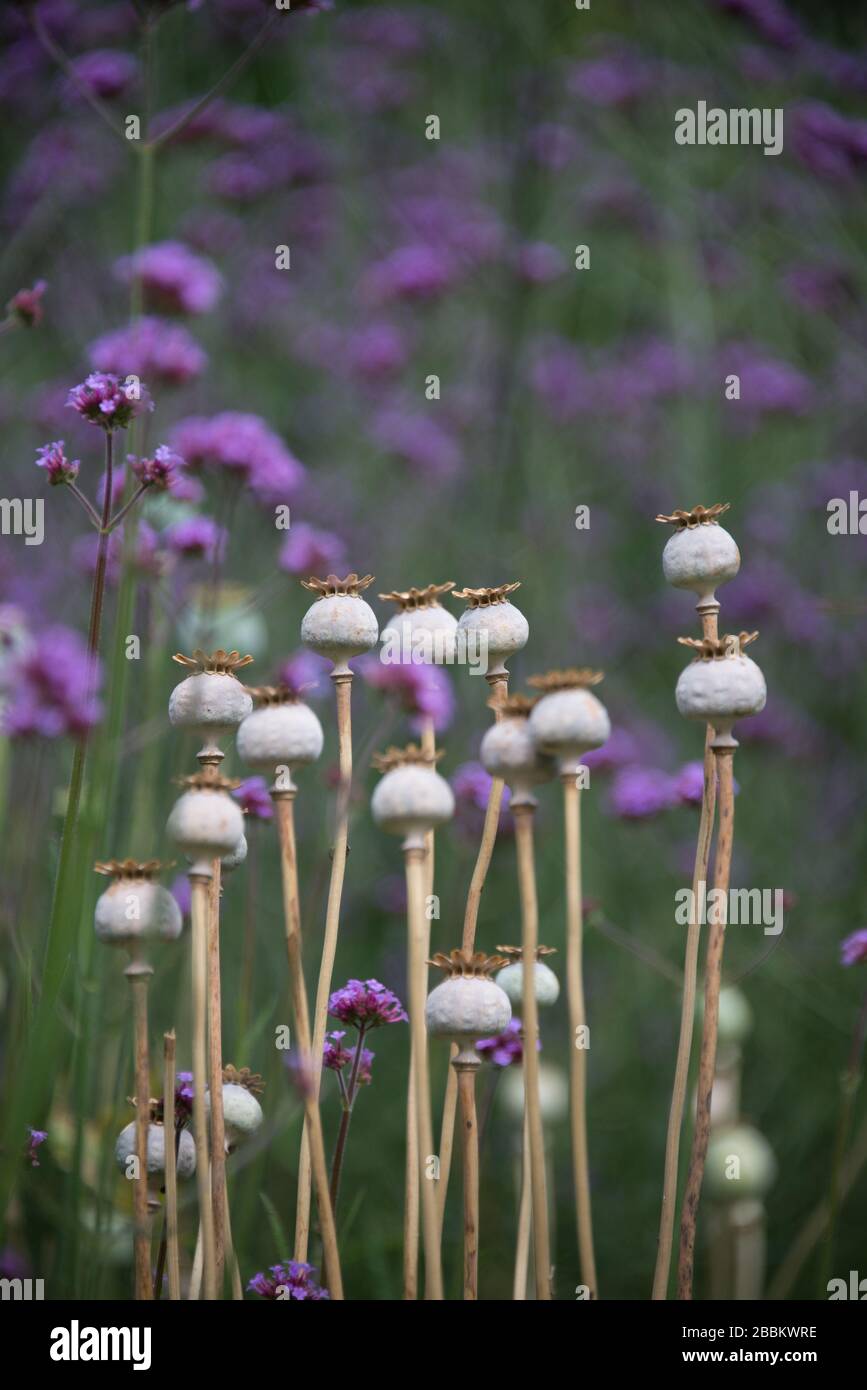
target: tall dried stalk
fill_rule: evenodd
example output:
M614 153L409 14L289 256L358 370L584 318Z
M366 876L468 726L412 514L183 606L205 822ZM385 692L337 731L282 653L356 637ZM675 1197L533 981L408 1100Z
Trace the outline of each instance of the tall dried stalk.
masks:
M322 952L313 1017L311 1082L314 1098L318 1102L321 1079L321 1066L339 927L342 896L348 850L348 829L352 776L351 686L353 677L351 671L331 673L335 689L338 738L339 778L335 830ZM311 1156L307 1123L305 1119L300 1151L294 1253L295 1261L306 1261L309 1241L311 1197Z
M207 926L209 1077L210 1113L211 1184L214 1227L216 1292L218 1297L222 1297L225 1256L226 1161L223 1104L223 1079L220 970L220 922L221 864L219 858L212 862L212 876L210 884Z
M178 1229L175 1097L176 1074L175 1069L175 1032L164 1033L163 1115L165 1164L166 1232L167 1266L170 1301L180 1301L180 1279Z
M531 1171L533 1239L536 1293L537 1300L551 1300L551 1274L545 1158L539 1087L538 1036L538 1011L533 967L538 941L538 909L535 876L533 837L534 804L526 800L517 806L513 799L512 810L515 824L522 923L523 992L522 1003L523 1025L523 1061L526 1115L529 1134Z
M513 1301L527 1301L527 1282L532 1224L532 1204L531 1165L529 1135L525 1106L522 1128L520 1190L513 1289Z
M324 1278L333 1299L343 1300L343 1291L334 1214L330 1196L322 1127L315 1081L318 1071L312 1060L309 1015L301 952L301 925L297 854L294 823L294 798L297 791L293 788L272 791L280 847L284 917L297 1050L299 1059L299 1080L303 1089L306 1131L308 1139L312 1185L315 1189L323 1249Z
M696 1223L710 1130L712 1089L715 1071L720 987L725 936L726 910L717 906L714 923L710 925L705 966L704 1012L699 1069L696 1120L680 1225L680 1251L678 1277L678 1299L692 1299ZM730 875L734 822L733 759L734 747L729 744L720 746L715 739L713 746L718 779L718 824L713 887L720 894L713 900L718 903L727 902Z
M153 967L135 957L124 971L131 985L134 1026L134 1044L136 1104L135 1136L136 1140L137 1173L134 1183L134 1249L135 1297L137 1301L151 1301L153 1296L151 1283L147 1153L150 1118L150 1095L147 992Z
M435 1178L428 1170L429 1160L435 1156L434 1148L425 1015L426 994L425 975L425 945L429 931L424 904L426 881L424 838L409 837L404 845L407 903L408 947L408 991L412 1057L417 1111L418 1163L425 1273L425 1300L442 1300L443 1290L440 1251L440 1227Z
M475 1082L480 1060L476 1052L461 1052L451 1064L457 1074L462 1134L464 1231L463 1296L465 1301L476 1301L478 1297L479 1192L479 1138L475 1094Z
M210 883L210 874L191 873L192 905L191 909L192 935L193 1067L193 1125L196 1150L196 1174L202 1247L202 1283L204 1300L214 1300L217 1296L214 1219L211 1197L208 1121L205 1103L208 1069L207 1031L208 949L207 945Z

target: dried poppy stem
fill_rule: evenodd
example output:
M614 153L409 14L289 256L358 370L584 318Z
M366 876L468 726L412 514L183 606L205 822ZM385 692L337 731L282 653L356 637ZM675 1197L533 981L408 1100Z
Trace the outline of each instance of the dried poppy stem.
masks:
M711 1097L715 1070L720 986L725 935L726 907L717 907L714 922L710 926L705 967L704 1012L699 1069L696 1120L680 1225L680 1250L678 1280L678 1299L691 1300L694 1271L694 1254L697 1214L709 1138ZM721 892L715 903L727 902L730 875L734 822L733 760L734 748L733 740L721 747L715 741L713 747L718 777L718 803L719 811L713 889Z
M221 861L214 858L209 892L207 936L209 1075L211 1174L211 1189L213 1210L215 1275L217 1296L222 1296L225 1259L226 1160L222 1086L223 1079L220 971L220 923Z
M176 1130L175 1125L175 1088L176 1082L175 1059L176 1038L173 1030L164 1035L163 1117L165 1141L166 1248L167 1252L167 1266L170 1301L180 1301L180 1283L177 1194Z
M524 968L522 1008L524 1036L523 1058L526 1113L530 1145L535 1279L537 1300L551 1300L551 1276L546 1173L539 1087L538 1041L538 1013L533 970ZM522 922L522 960L535 961L538 943L538 908L534 867L533 826L534 803L527 799L516 805L513 797L512 805L515 827Z
M233 1245L231 1229L231 1222L227 1187L225 1197L225 1220L227 1260L231 1267L232 1301L243 1301L243 1292L239 1264Z
M217 1296L214 1225L210 1186L210 1164L208 1146L208 1120L205 1102L208 1069L207 1030L208 966L208 930L210 874L191 873L192 905L191 909L192 931L193 1067L193 1128L196 1147L196 1174L202 1247L202 1279L204 1300L214 1300Z
M592 1226L586 1108L587 1051L581 1032L586 1026L586 1011L583 982L583 944L580 807L581 794L575 774L570 771L562 776L564 804L564 825L566 868L567 932L567 984L570 1020L570 1109L574 1182L581 1280L588 1287L591 1300L599 1297Z
M504 787L503 779L493 778L489 792L481 841L468 892L463 923L462 948L471 952L475 949L475 936L482 894L492 858L499 824ZM457 1076L450 1066L444 1102L439 1153L440 1157L440 1177L437 1186L437 1197L440 1225L443 1224L452 1157L454 1129L457 1105ZM508 694L508 673L486 676L491 692L491 699L501 704ZM499 711L495 710L495 720L500 718Z
M528 1124L525 1112L522 1128L522 1143L519 1205L513 1290L513 1301L526 1301L532 1219L531 1165Z
M692 911L687 931L684 962L684 984L677 1055L666 1141L663 1188L657 1256L652 1293L653 1300L662 1301L667 1297L676 1209L680 1143L687 1092L693 1032L695 1025L695 1008L701 926L695 910L702 883L706 883L715 812L716 794L716 766L712 747L713 729L708 725L705 738L703 791L692 884ZM714 599L699 605L703 638L717 640L719 603Z
M352 671L332 671L331 678L335 687L338 735L339 781L335 832L322 952L314 1010L312 1044L313 1067L310 1078L317 1105L321 1080L321 1061L327 1024L328 1000L330 996L339 927L341 904L348 847L348 825L352 776L351 688ZM309 1242L311 1194L311 1155L306 1119L300 1152L294 1255L295 1261L306 1262Z
M147 1150L150 1106L147 990L153 968L135 955L125 971L131 986L134 1021L134 1039L136 1098L136 1154L138 1171L134 1187L134 1247L135 1297L137 1301L152 1301L147 1175Z
M323 1260L325 1279L333 1300L343 1300L343 1291L333 1207L330 1196L323 1135L316 1084L320 1070L312 1062L309 1016L301 953L301 927L297 853L294 823L294 800L297 789L293 786L272 791L280 847L285 929L297 1047L299 1056L299 1078L303 1091L312 1183L315 1189L323 1247ZM321 1058L322 1044L316 1057Z
M463 1297L465 1301L476 1301L478 1297L479 1188L479 1140L475 1093L475 1080L481 1062L478 1054L466 1048L451 1063L457 1075L462 1133L463 1179L464 1245Z
M429 1160L435 1156L432 1119L425 1016L426 990L425 946L429 932L424 905L426 877L424 837L408 836L404 846L407 899L408 947L408 989L412 1055L418 1123L418 1165L425 1267L425 1300L442 1300L443 1292L440 1247L440 1224L434 1175L428 1172Z

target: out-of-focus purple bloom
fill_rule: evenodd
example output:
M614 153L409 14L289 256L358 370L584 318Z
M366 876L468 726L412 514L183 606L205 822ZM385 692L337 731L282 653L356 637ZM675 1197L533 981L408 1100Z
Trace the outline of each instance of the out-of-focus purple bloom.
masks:
M349 334L344 345L344 352L349 368L355 375L368 380L379 380L395 375L406 366L409 354L405 336L396 325L383 321L375 321Z
M867 927L857 930L845 938L841 944L841 964L848 967L857 963L867 962Z
M504 1031L500 1034L493 1037L480 1039L476 1042L476 1050L484 1057L498 1067L504 1068L514 1063L521 1064L523 1057L522 1021L513 1017Z
M356 1086L372 1084L372 1064L376 1054L367 1048L362 1048L361 1055L356 1076Z
M623 725L615 725L607 742L598 749L588 750L581 758L582 763L593 770L604 772L614 771L636 761L642 750L642 740Z
M331 1032L325 1035L323 1054L323 1067L340 1072L353 1058L353 1052L342 1045L342 1040L346 1035L345 1030Z
M426 478L445 479L452 477L460 468L462 461L461 449L453 435L428 413L423 411L392 407L381 411L374 420L371 429L372 436L380 448L403 459L415 470Z
M32 1167L39 1167L40 1165L37 1155L38 1148L48 1139L48 1132L29 1128L28 1131L28 1149L27 1156L30 1160Z
M47 288L47 281L41 280L35 283L32 288L19 290L8 302L6 306L6 312L25 327L37 327L42 322L44 311L41 301Z
M799 263L788 270L783 278L784 285L791 299L809 312L835 314L855 302L857 289L854 279L844 267L838 265Z
M52 486L72 482L77 478L79 472L80 464L78 460L68 460L65 455L64 448L64 441L60 440L38 448L37 452L40 457L36 460L36 466L46 469L49 482Z
M112 373L94 372L89 375L83 383L71 389L66 404L89 422L108 430L127 427L132 420L144 410L153 410L153 405L142 383L123 383Z
M746 743L762 744L779 749L791 757L804 757L819 752L821 745L819 732L802 711L785 705L778 693L772 692L763 711L740 722L738 726L738 738Z
M224 412L211 417L190 417L180 423L173 434L173 444L191 470L225 469L238 475L247 482L258 499L267 504L283 502L296 491L304 476L304 468L260 416L238 412Z
M101 666L90 657L85 643L76 631L66 627L55 626L43 630L15 664L8 683L9 702L4 712L4 729L12 737L31 736L56 737L84 734L100 720L102 708L96 694L101 684Z
M818 176L841 181L850 180L861 168L867 158L867 121L847 118L825 103L811 100L797 105L793 112L793 146L800 159Z
M377 302L400 300L427 302L438 298L450 288L455 279L456 269L453 258L446 252L424 242L398 248L369 269L365 278L365 288L370 297Z
M8 1246L0 1250L0 1278L12 1279L32 1277L32 1269L26 1257L12 1247Z
M720 359L726 376L736 374L740 381L740 399L731 403L731 408L746 407L747 411L791 414L800 416L809 412L814 403L814 388L809 378L789 363L750 343L736 342L724 349Z
M302 648L293 653L278 667L278 682L294 693L305 698L320 698L325 694L326 688L325 676L330 669L329 663L309 650Z
M211 518L203 515L197 515L174 522L163 532L163 539L170 552L188 558L204 558L210 560L223 551L228 537L226 531Z
M406 1013L396 995L375 979L364 981L350 979L347 984L329 996L328 1011L330 1015L357 1028L362 1027L366 1030L386 1024L408 1021Z
M549 122L544 122L532 128L527 137L527 147L530 157L541 166L553 172L561 172L570 163L577 153L580 146L577 136L570 126Z
M605 107L623 107L631 105L648 91L652 80L651 66L644 55L623 44L610 43L600 47L599 53L573 66L567 81L568 91L593 105Z
M168 490L172 485L178 468L183 466L183 460L165 445L157 446L152 458L137 458L128 455L128 461L134 475L143 483L158 490Z
M176 901L184 917L188 918L191 913L191 887L189 879L185 873L177 876L171 885L170 890Z
M835 89L846 88L862 94L867 90L867 59L862 51L844 51L824 42L809 39L800 47L799 58L808 71L824 79Z
M529 284L538 285L547 284L560 277L568 269L568 262L562 252L547 242L535 241L521 247L516 258L516 268L519 276Z
M696 805L701 805L704 791L704 767L702 761L696 760L684 764L679 770L674 779L674 788L677 799L681 804Z
M784 49L792 49L800 43L804 33L801 24L780 0L711 0L718 9L742 19L748 23L768 42Z
M565 339L549 335L537 342L533 351L530 370L530 382L533 390L540 396L554 420L565 424L579 414L594 408L597 403L591 372L576 348Z
M131 54L117 50L107 49L92 51L74 59L71 66L75 81L69 80L66 89L69 95L80 98L79 85L83 85L91 94L104 100L111 99L121 94L134 82L138 74L138 62Z
M179 324L144 315L128 326L102 336L90 345L89 354L92 365L99 371L116 373L120 377L135 375L165 385L181 385L200 376L207 366L208 356L184 326Z
M677 795L672 777L660 769L638 765L630 765L617 772L611 786L610 801L613 814L622 819L637 821L654 817L676 804Z
M211 261L192 252L182 242L169 241L150 245L118 261L115 268L117 275L124 281L140 281L149 304L159 312L198 314L209 312L216 305L222 290L222 278Z
M244 780L232 793L233 797L239 802L246 817L251 820L269 821L273 819L273 806L266 782L264 778L257 776Z
M372 687L395 698L401 709L412 715L411 726L419 732L426 718L432 719L434 728L438 733L448 727L454 715L454 695L450 678L441 666L412 662L385 662L373 655L357 660L356 669Z
M270 1267L269 1274L257 1273L248 1283L247 1290L269 1300L297 1300L320 1301L330 1299L330 1294L315 1282L316 1269L311 1265L292 1261Z
M306 523L291 526L278 558L278 566L290 575L309 576L313 574L343 574L347 568L345 545L341 539L332 533L314 527Z
M493 778L479 762L471 761L459 765L452 774L451 785L455 799L455 822L463 832L474 837L480 833L483 826ZM510 809L510 789L504 785L497 833L501 836L511 833L513 825Z

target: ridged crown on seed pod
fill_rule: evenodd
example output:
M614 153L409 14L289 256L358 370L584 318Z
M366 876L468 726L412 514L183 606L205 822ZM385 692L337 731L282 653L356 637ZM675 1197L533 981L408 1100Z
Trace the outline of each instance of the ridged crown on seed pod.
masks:
M322 726L315 712L301 700L299 693L284 685L252 687L249 692L254 702L254 709L240 725L236 738L237 751L242 762L260 771L277 776L276 769L282 766L289 768L314 762L321 754L324 743Z
M508 996L513 1006L520 1006L523 1001L524 977L524 952L521 946L497 945L496 950L508 963L497 973L497 982ZM533 969L534 992L537 1002L543 1006L553 1005L560 993L559 981L553 970L544 963L544 957L556 953L556 949L543 945L538 945L535 950Z
M740 555L736 542L719 523L719 517L728 510L730 504L717 503L710 507L696 506L688 511L679 508L670 514L658 514L656 521L675 526L675 531L666 544L663 554L663 569L666 580L675 587L697 592L700 605L713 602L716 587L737 574L740 567Z
M540 693L530 716L530 729L540 751L557 757L561 775L576 773L584 753L605 743L610 735L610 721L605 707L590 690L604 679L604 673L590 668L568 668L530 677L528 683Z
M251 698L235 674L254 660L250 655L243 656L236 650L227 652L221 648L209 654L197 648L190 657L180 652L173 655L173 660L190 672L172 691L169 702L169 718L174 726L196 732L209 740L233 731L252 708Z
M433 829L449 820L454 812L454 796L448 783L436 770L436 764L444 753L441 749L432 754L412 742L404 748L390 747L383 753L374 755L372 766L383 774L373 793L370 806L373 818L382 829L405 837Z
M98 861L94 866L95 871L112 879L112 883L97 900L94 915L94 927L97 937L106 944L123 946L133 951L139 942L152 939L175 940L182 932L182 915L176 900L169 890L156 881L160 873L173 866L155 859L138 861L128 858L123 860Z
M427 963L444 971L447 978L432 990L426 1002L425 1015L428 1032L433 1036L451 1037L468 1046L481 1036L495 1036L506 1028L511 1018L511 1006L508 997L491 975L505 963L505 957L460 949L455 949L447 954L437 953Z
M459 620L458 627L469 639L473 639L484 649L477 654L487 660L486 675L506 675L505 661L526 645L529 635L529 628L526 618L510 600L510 595L520 587L520 581L516 581L489 588L465 588L454 592L454 597L466 600L467 606Z
M244 1067L240 1069L228 1064L222 1071L223 1084L222 1093L227 1152L259 1128L263 1119L263 1113L257 1097L262 1094L265 1084L261 1076ZM210 1094L206 1092L206 1109L210 1110Z
M550 779L554 772L554 762L537 747L529 722L536 700L522 694L512 694L502 701L490 700L488 705L500 714L499 720L488 728L481 742L480 758L487 772L506 781L512 790L511 804L513 808L523 804L533 803L529 788Z
M757 713L764 708L767 693L764 677L756 663L743 653L743 649L757 638L758 632L727 634L717 639L678 638L680 643L691 648L695 653L693 661L681 672L675 691L678 710L685 717L709 722L716 730L719 743L733 743L730 737L731 724L737 719Z
M361 576L351 571L344 579L330 573L324 580L314 577L300 581L304 588L317 595L317 600L305 613L301 627L301 639L311 650L332 661L335 675L351 675L348 660L370 650L377 642L379 631L376 615L360 594L375 581L372 574Z
M166 828L169 835L192 861L190 873L209 874L212 860L233 852L244 833L243 813L237 801L227 794L239 786L241 782L220 776L213 767L207 767L194 775L174 779L184 790L170 813Z
M383 626L380 636L383 646L380 658L384 661L410 661L420 664L450 664L455 660L457 620L454 614L440 604L440 597L454 588L454 580L441 584L430 584L422 588L411 587L403 591L396 590L379 594L380 599L397 604L397 610Z

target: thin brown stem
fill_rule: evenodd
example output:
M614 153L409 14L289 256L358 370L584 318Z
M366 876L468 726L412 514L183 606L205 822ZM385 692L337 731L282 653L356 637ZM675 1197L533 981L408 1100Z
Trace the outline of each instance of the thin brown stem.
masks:
M111 534L124 519L138 500L149 489L150 483L143 482L136 490L127 501L114 516L110 519L105 528L107 533Z
M163 1115L165 1148L166 1239L169 1301L180 1301L180 1294L177 1189L177 1168L175 1114L175 1093L176 1079L175 1060L176 1042L174 1030L164 1035Z
M337 1207L342 1171L351 1119L358 1088L358 1076L363 1054L364 1027L359 1029L348 1085L343 1094L343 1107L332 1162L329 1189L336 1220Z
M583 980L583 944L580 808L581 796L575 772L563 773L567 922L567 987L570 1022L570 1113L578 1243L582 1284L586 1284L591 1299L599 1298L592 1225L586 1109L587 1027Z
M457 1072L462 1134L464 1238L463 1296L465 1301L476 1301L478 1297L479 1190L479 1139L475 1095L475 1081L479 1063L478 1057L465 1061L462 1055L452 1064Z
M192 930L193 1082L193 1125L196 1150L196 1174L202 1247L202 1290L205 1301L217 1298L214 1219L211 1192L208 1141L208 1121L205 1099L208 1077L207 1021L208 1005L208 932L210 875L191 872L192 905L191 910Z
M710 1131L711 1101L715 1069L718 1026L719 999L727 910L719 904L727 904L734 830L733 746L714 746L718 778L718 826L714 869L715 919L709 928L705 970L704 1012L699 1066L696 1120L681 1219L678 1294L679 1300L691 1300L693 1288L696 1224Z
M513 1289L513 1301L526 1301L532 1224L531 1162L529 1132L525 1108L522 1129L520 1190Z
M525 968L523 974L523 1060L525 1091L525 1110L529 1129L533 1216L533 1238L536 1296L539 1301L551 1299L551 1274L546 1172L539 1085L538 1040L538 1010L533 969ZM522 924L522 957L525 962L535 961L538 942L538 908L535 877L533 831L534 804L526 802L517 806L512 802L515 825Z
M686 1100L695 1016L695 1008L701 928L697 907L702 885L706 883L714 821L716 794L716 765L710 744L714 732L708 727L705 740L703 792L692 885L692 907L685 946L684 978L678 1046L666 1141L663 1188L657 1255L652 1294L654 1300L661 1301L667 1298L676 1209L680 1144Z
M207 936L207 961L210 1121L210 1139L212 1168L211 1197L213 1210L215 1275L217 1296L222 1297L225 1254L226 1160L223 1103L223 1078L220 969L220 920L221 864L219 859L214 859L209 894Z
M230 87L243 72L266 41L277 15L276 9L271 14L243 52L210 90L171 126L150 142L150 149L155 151L175 138L205 110L209 104Z
M132 992L136 1094L135 1138L136 1142L137 1173L134 1183L134 1245L135 1297L137 1301L151 1301L153 1296L151 1284L150 1241L148 1206L148 1172L147 1155L150 1118L150 1096L147 993L149 980L152 973L151 967L134 959L126 970Z
M443 1298L440 1246L440 1226L434 1173L430 1171L431 1160L435 1159L425 1016L426 995L425 945L429 928L424 908L425 870L425 855L423 843L409 840L404 847L407 895L408 955L408 998L418 1126L418 1162L425 1272L425 1300L437 1301Z
M76 499L88 515L88 518L97 530L101 529L102 524L100 516L90 501L74 482L68 482L66 486L68 490Z
M315 1190L323 1248L324 1279L334 1300L344 1299L333 1206L331 1201L318 1096L314 1083L321 1070L312 1060L309 1016L301 953L301 924L297 853L294 824L294 788L272 792L280 847L284 918L297 1051L299 1060L298 1077L304 1095L305 1125L308 1136L312 1185ZM321 1046L317 1055L321 1062Z
M111 111L93 92L89 84L77 73L71 60L50 35L39 12L38 6L34 5L30 10L30 19L36 36L42 46L76 89L78 93L122 142L126 146L136 152L135 143L126 139L124 128Z

